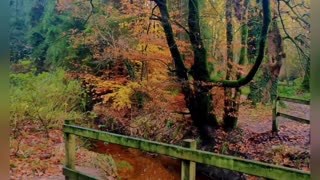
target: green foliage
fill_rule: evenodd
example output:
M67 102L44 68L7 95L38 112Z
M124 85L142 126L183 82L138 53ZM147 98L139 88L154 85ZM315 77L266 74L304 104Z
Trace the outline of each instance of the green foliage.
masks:
M248 17L248 39L247 43L248 49L247 48L248 52L247 51L249 63L253 64L256 56L257 56L257 52L259 44L258 41L261 37L260 38L260 33L262 28L260 24L261 24L262 20L261 14L255 16L251 16L249 19ZM248 13L250 15L254 14L258 14L259 8L256 6L249 6Z
M253 105L255 105L262 97L261 88L259 88L258 83L253 81L249 83L250 91L250 92L247 97L247 99L251 100Z
M308 92L305 92L301 86L301 82L303 81L303 78L299 78L295 80L294 81L294 85L288 86L287 84L286 86L282 85L278 86L278 93L280 96L284 96L286 97L302 99L306 100L310 100L311 96L312 95Z
M121 161L117 163L117 168L120 169L125 168L131 170L133 170L133 168L130 163L129 163L126 161Z
M167 119L166 126L168 128L172 128L174 125L174 121L170 119L168 121Z
M245 95L249 95L250 91L250 88L246 86L245 86L241 88L241 94Z
M139 107L137 108L143 108L146 102L147 101L151 99L151 97L146 93L142 91L141 91L137 90L139 91L134 92L131 98L134 103Z
M30 19L28 15L32 12L32 7L36 3L35 0L10 0L10 4L9 9L10 13L9 22L10 27L9 34L10 57L10 62L17 62L21 59L25 58L29 56L31 50L27 43L27 33L29 32L30 28Z
M118 176L117 171L117 164L113 157L109 155L101 154L100 155L98 152L97 157L94 162L95 166L97 166L97 167L105 172L107 176L117 177Z
M221 154L226 154L229 149L229 141L228 143L227 141L223 143L221 151Z
M45 72L36 76L31 72L23 74L22 73L14 74L10 74L10 117L11 125L15 131L18 131L20 126L26 122L39 123L47 132L49 128L55 128L62 127L63 121L66 119L81 119L82 117L80 110L82 95L80 83L78 81L70 80L66 80L64 76L65 72L59 68L56 72L49 73Z
M179 91L181 90L176 87L170 86L169 85L166 89L170 95L176 96L180 94L181 92Z
M70 14L66 12L62 13L58 12L56 8L56 1L49 1L45 7L43 17L39 19L37 24L33 27L29 33L29 42L33 48L32 52L32 56L36 59L36 63L38 64L38 69L43 68L47 69L51 66L55 67L68 66L69 60L83 59L91 53L82 48L76 49L71 45L69 39L72 34L77 30L74 29L82 29L83 27L82 23L75 18L71 19Z
M214 73L211 73L211 75L210 79L216 81L218 81L224 78L226 74L224 74L226 73L222 71L218 71L215 76ZM213 63L208 63L209 65Z
M284 101L280 100L279 102L279 106L283 108L287 108L287 106Z

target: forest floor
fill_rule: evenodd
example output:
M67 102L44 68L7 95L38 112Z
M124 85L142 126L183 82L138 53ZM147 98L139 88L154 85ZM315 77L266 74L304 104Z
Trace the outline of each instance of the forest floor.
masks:
M248 104L245 104L240 107L239 128L231 133L226 133L219 128L216 132L216 141L215 152L271 163L303 170L310 171L310 125L303 124L288 120L278 117L280 130L278 134L271 133L272 121L271 107L267 106L260 106L252 107ZM10 169L11 179L34 179L38 180L43 179L64 179L62 173L62 165L64 161L64 152L63 133L58 130L51 130L49 134L50 138L46 138L44 133L36 131L37 127L29 125L24 126L23 133L20 138L10 140ZM101 153L108 153L118 162L125 161L130 165L123 168L118 168L117 174L124 179L180 179L180 161L163 156L154 155L136 150L109 144L98 143L95 151ZM98 162L93 160L96 154L84 148L79 146L77 150L76 164L78 169L85 173L105 179L105 172L97 170ZM310 111L309 106L286 103L288 107L279 110L289 114L308 119L310 118ZM206 179L199 174L198 179ZM115 179L110 176L109 179ZM108 171L108 169L103 170Z
M237 140L237 136L241 133L236 134L237 131L228 135L230 136L229 141L235 142L235 144L231 150L234 149L238 152L240 151L247 159L253 159L294 168L303 169L301 170L309 171L310 161L310 125L297 122L280 117L277 118L278 122L279 130L277 134L271 132L272 126L272 111L270 107L260 106L253 108L249 106L241 106L240 111L239 123L238 126L242 133L242 137ZM287 108L280 108L279 111L295 116L307 119L310 119L310 106L285 102Z

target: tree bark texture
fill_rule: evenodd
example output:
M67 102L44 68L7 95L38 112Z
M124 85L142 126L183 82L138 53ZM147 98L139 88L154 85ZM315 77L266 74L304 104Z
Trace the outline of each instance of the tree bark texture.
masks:
M232 21L233 13L232 15L233 5L233 0L227 0L226 3L225 15L226 17L226 29L227 49L227 67L226 80L231 80L232 78L232 66L231 62L234 62L233 45L232 43L233 39L233 26ZM234 122L233 124L235 114L234 113L234 103L232 95L232 89L228 87L224 87L224 116L223 114L224 127L230 129L228 128L233 128L234 124Z
M284 51L282 38L279 29L276 18L272 23L269 34L268 43L268 56L270 57L267 63L261 66L262 74L261 78L255 82L258 88L252 89L249 97L252 101L254 105L259 102L268 103L272 102L277 96L277 92L279 75L283 62L283 60L286 56Z
M233 97L229 97L231 98L230 103L230 108L226 109L225 108L224 121L224 127L227 129L234 129L237 125L238 118L239 112L239 106L241 94L240 87L236 87L235 89L235 93ZM248 30L247 19L247 15L249 0L245 0L243 8L241 8L242 12L238 15L239 19L241 22L241 47L240 54L239 65L245 65L247 62L247 47L246 47L248 39ZM237 79L241 79L241 73L237 71Z

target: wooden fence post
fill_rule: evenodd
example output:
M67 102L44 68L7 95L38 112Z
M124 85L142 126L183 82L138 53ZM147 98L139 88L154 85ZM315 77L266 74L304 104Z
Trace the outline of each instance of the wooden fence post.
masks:
M75 135L68 133L64 133L65 141L65 153L66 151L65 158L65 166L70 169L75 170L75 139ZM67 124L71 125L75 124L75 121L73 120L65 120L65 124ZM66 177L67 180L71 178L67 177Z
M184 160L182 160L181 169L181 180L195 180L196 178L196 163L192 161ZM186 139L182 141L184 142L183 146L191 149L196 150L196 141L191 139Z
M275 100L273 100L272 116L272 132L278 132L278 128L277 115L277 106L279 98L277 96Z

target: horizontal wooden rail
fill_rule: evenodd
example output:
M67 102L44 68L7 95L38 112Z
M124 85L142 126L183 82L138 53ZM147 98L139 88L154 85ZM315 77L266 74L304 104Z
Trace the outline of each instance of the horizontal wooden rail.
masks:
M301 104L310 105L310 101L306 100L299 99L291 98L286 97L278 96L278 100L280 100L290 102Z
M63 167L63 174L69 178L67 179L76 180L98 180L97 178L87 175L75 170L65 167Z
M310 120L308 120L306 119L293 116L283 113L277 112L277 116L279 116L290 119L294 121L300 122L301 123L310 124Z
M303 171L295 169L260 162L256 161L248 160L235 157L202 151L198 150L194 150L184 147L151 141L121 135L77 126L74 125L64 124L64 133L77 135L79 136L107 142L124 146L138 149L149 152L156 153L173 157L184 160L187 160L199 163L201 163L227 169L244 173L261 177L269 178L274 179L284 179L297 180L310 179L310 173Z
M309 120L302 118L293 116L288 114L282 113L277 111L278 107L278 101L280 100L290 102L307 105L310 105L310 101L306 100L291 98L279 96L273 101L272 119L272 132L278 132L279 130L278 126L277 117L280 116L291 120L296 121L301 123L310 124L310 120Z

